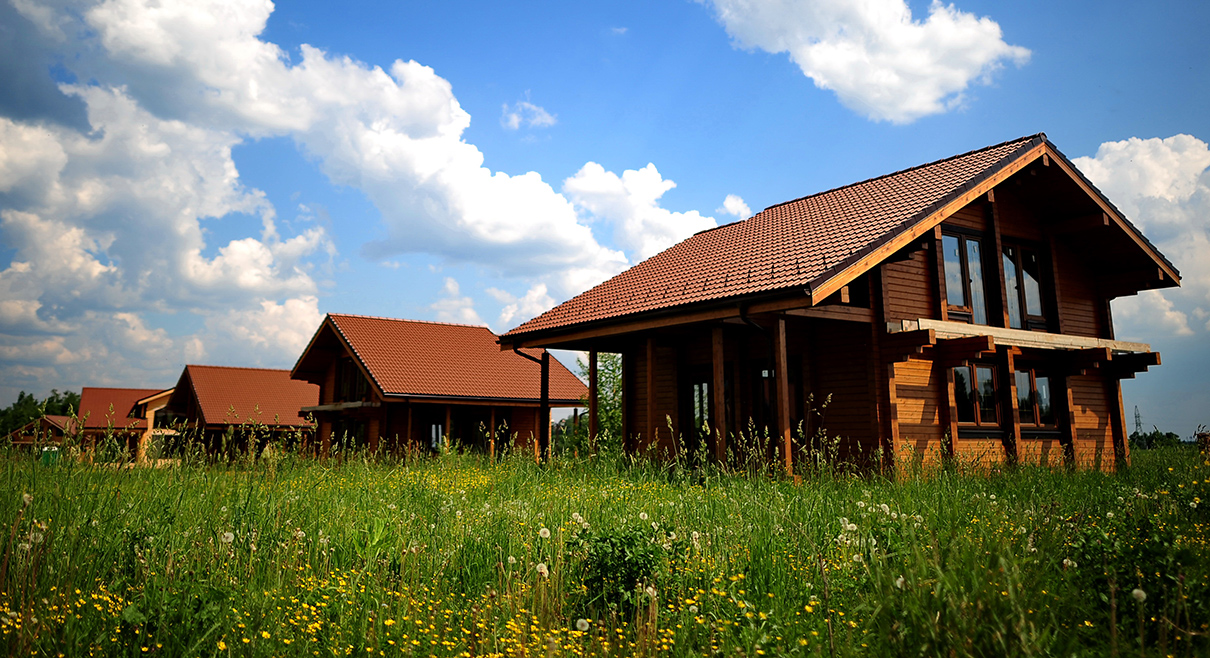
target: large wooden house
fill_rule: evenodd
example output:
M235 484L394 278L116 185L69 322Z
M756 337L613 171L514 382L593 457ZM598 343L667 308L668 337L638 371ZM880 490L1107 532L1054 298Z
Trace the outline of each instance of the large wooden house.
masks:
M491 452L497 438L510 437L527 446L536 440L545 450L549 429L549 407L579 407L588 390L576 376L544 350L499 351L496 337L487 327L339 314L328 314L293 368L291 377L316 384L321 389L318 403L303 410L317 418L319 447L326 453L334 443L395 450L409 445L434 450L452 438L466 447Z
M623 422L629 446L675 450L678 440L725 460L737 436L768 432L788 472L819 428L841 440L841 458L857 460L908 454L930 460L952 457L990 462L1013 461L1111 468L1129 458L1119 382L1160 362L1147 344L1115 340L1109 301L1144 290L1179 285L1179 272L1042 133L773 206L746 220L701 232L501 336L501 348L542 347L587 350L593 367L598 352L621 353L623 361Z

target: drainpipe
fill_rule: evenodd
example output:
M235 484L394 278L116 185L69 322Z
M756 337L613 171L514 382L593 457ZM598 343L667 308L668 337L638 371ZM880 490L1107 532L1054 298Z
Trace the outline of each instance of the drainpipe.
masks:
M544 349L540 359L522 352L515 346L512 350L517 354L540 365L540 406L538 434L540 453L544 459L549 460L549 442L550 420L549 387L550 356L548 351Z

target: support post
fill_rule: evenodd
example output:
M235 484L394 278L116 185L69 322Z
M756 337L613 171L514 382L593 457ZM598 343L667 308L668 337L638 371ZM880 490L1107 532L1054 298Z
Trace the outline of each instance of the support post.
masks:
M726 443L728 437L725 398L724 336L722 327L713 327L712 332L712 364L713 368L712 379L713 406L714 454L716 461L720 463L726 463Z
M656 425L655 418L656 411L655 398L656 394L655 381L655 357L656 349L654 337L649 336L646 345L646 420L645 425L647 446L654 442Z
M1010 416L1010 431L1005 441L1006 459L1009 464L1015 466L1019 461L1019 452L1022 436L1019 405L1019 396L1016 384L1016 367L1014 349L1005 350L1004 362L1008 381L1008 386L1006 390L1007 400L1002 402L1002 408L1007 409Z
M786 349L786 341L785 320L784 316L778 316L774 333L775 345L776 412L779 435L783 444L784 464L787 477L793 477L792 450L792 438L790 422L790 415L788 369Z
M451 436L452 438L452 405L447 404L445 408L446 413L445 418L445 438L445 448L449 447Z
M414 448L413 425L413 412L412 403L409 399L407 403L406 436L404 444L410 452Z
M588 406L589 419L588 436L590 450L595 451L597 436L599 429L598 386L598 354L597 350L590 350L589 355L589 373Z
M489 434L489 457L491 462L495 463L495 447L497 426L496 423L496 410L494 406L491 406L489 414L490 429Z
M541 358L540 410L539 439L542 457L549 460L551 456L550 451L550 427L551 421L549 392L550 353L544 349Z
M1121 379L1107 377L1105 383L1109 389L1107 393L1110 400L1110 417L1115 457L1115 470L1120 472L1129 466L1130 455L1121 390Z

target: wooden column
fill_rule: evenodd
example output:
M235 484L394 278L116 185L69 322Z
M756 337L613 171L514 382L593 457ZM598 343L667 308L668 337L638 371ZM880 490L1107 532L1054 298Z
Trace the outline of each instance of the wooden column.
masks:
M550 459L550 430L551 420L549 394L550 355L548 351L543 350L541 361L540 401L539 436L539 441L542 459Z
M787 476L793 477L793 452L790 419L788 368L786 349L786 341L785 320L784 316L778 316L774 330L775 354L776 409L778 433L782 443L785 470Z
M646 369L646 417L645 428L647 445L651 445L655 440L655 433L656 423L655 419L656 411L655 362L656 346L654 337L648 337L646 345L646 354L647 358Z
M712 381L711 385L712 393L714 445L714 458L720 463L726 463L727 424L725 398L724 333L722 326L712 328Z
M634 354L630 345L622 352L621 364L622 368L621 377L622 384L621 401L622 444L624 449L633 450L632 436L633 432L632 424L633 420L633 414L630 408L633 398L634 391L632 387L637 386L634 377Z
M597 350L590 350L589 355L589 373L588 406L589 417L588 436L590 449L595 448L599 426L598 387L598 354Z
M448 448L452 434L452 405L446 404L445 409L446 413L445 418L445 437L444 435L445 443L445 448Z
M1129 466L1130 459L1125 417L1121 391L1121 379L1107 377L1105 383L1108 388L1107 392L1110 402L1110 417L1115 456L1115 470L1120 471Z
M1066 421L1064 429L1066 444L1064 448L1065 460L1069 468L1075 465L1077 432L1076 427L1074 398L1070 384L1070 377L1066 376L1063 379L1063 386L1065 393L1065 401L1066 407L1065 411Z
M943 438L942 457L946 460L952 460L955 456L958 443L958 428L956 404L955 384L952 365L941 361L934 361L934 367L942 368L945 380L945 398L939 402L942 411L943 427L950 438L947 442Z
M489 441L489 458L494 464L495 458L495 447L497 427L496 422L496 410L494 406L491 406L489 413L490 422Z
M1021 444L1022 434L1020 419L1020 413L1018 405L1018 393L1016 385L1015 350L1010 348L1005 351L1004 362L1008 380L1008 385L1006 389L1008 400L1002 402L1002 408L1006 409L1010 415L1010 430L1005 445L1007 463L1015 465L1019 460L1019 449Z
M998 293L996 302L999 306L999 312L995 314L991 308L987 309L989 322L994 326L1009 327L1006 281L1003 259L999 217L997 206L994 200L994 191L989 191L987 195L987 207L986 216L991 228L993 252L991 256L994 260L994 271L998 276ZM1025 327L1025 309L1021 309L1023 325ZM983 258L989 257L985 251ZM987 299L989 306L993 300ZM998 323L992 320L998 317ZM988 288L985 284L985 295ZM1023 285L1019 281L1017 285Z
M943 321L948 321L948 297L944 263L944 250L941 227L939 225L934 227L933 258L938 284L936 289L938 295L936 313L937 318ZM882 288L885 299L886 291L886 279L884 274ZM882 265L878 269L883 270Z

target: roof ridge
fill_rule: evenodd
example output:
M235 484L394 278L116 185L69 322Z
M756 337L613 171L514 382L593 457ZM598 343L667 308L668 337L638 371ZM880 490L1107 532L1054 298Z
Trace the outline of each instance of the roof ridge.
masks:
M267 371L272 372L291 372L288 369L238 366L206 365L207 364L186 364L185 368L209 368L216 369L239 370ZM160 389L161 392L168 389Z
M404 318L394 318L382 316L342 313L330 313L326 315L334 317L346 317L408 323L425 324L469 328L484 329L494 334L488 325L480 325L428 320L423 320Z
M832 188L775 204L767 207L759 213L754 214L752 218L771 209L851 188L876 181L900 175L917 170L998 148L1017 142L1023 142L1039 138L1045 141L1047 137L1043 131L1035 134L1012 139L977 149L929 162Z

